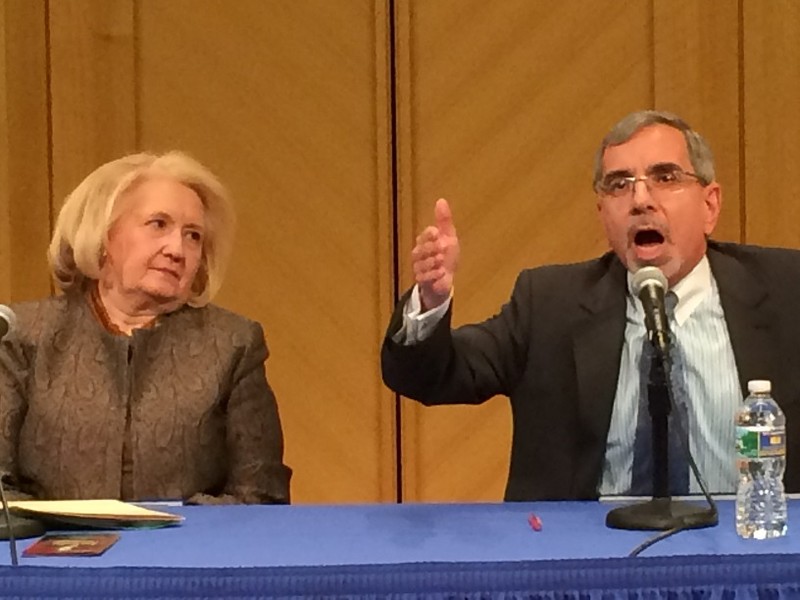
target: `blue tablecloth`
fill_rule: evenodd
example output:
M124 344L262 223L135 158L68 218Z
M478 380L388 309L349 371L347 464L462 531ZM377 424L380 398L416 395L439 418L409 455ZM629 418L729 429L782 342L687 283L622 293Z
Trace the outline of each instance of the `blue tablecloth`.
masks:
M627 558L628 553L653 533L610 530L603 526L608 503L419 504L344 506L245 506L165 508L187 517L183 525L168 529L124 531L120 540L102 556L20 558L20 567L0 566L0 595L8 597L136 597L159 598L195 596L256 598L293 596L382 597L388 595L445 598L523 597L532 598L681 598L800 597L800 537L792 531L800 503L792 500L789 511L790 532L785 538L765 541L739 540L734 530L732 502L721 502L719 527L682 532L647 549L640 558ZM542 521L542 531L532 530L527 519L534 512ZM0 544L0 561L9 564L8 543ZM20 549L32 542L21 541Z

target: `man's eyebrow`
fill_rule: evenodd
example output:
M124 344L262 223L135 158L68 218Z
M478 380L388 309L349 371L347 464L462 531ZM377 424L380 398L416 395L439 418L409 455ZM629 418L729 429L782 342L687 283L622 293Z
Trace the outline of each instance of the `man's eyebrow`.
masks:
M683 170L681 166L673 162L658 162L648 166L646 172L660 171L667 170L674 170L678 169Z
M683 167L673 162L666 161L664 162L659 162L648 165L644 172L648 173L658 171L673 170L679 169L683 171ZM617 169L619 170L609 171L603 175L603 179L621 177L633 177L634 175L633 171L629 169Z
M629 177L633 176L632 170L624 169L620 169L618 170L610 171L604 174L603 179L613 178L620 177Z

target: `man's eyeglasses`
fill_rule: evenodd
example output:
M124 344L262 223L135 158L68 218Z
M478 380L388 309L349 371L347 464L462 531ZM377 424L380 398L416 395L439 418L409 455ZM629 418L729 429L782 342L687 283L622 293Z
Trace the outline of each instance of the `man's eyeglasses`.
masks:
M603 195L617 198L626 197L632 194L636 183L640 180L644 182L651 194L680 191L692 183L698 182L703 186L708 185L701 177L694 173L684 171L678 165L669 165L656 165L652 167L642 176L623 175L617 172L608 173L598 184L597 191Z

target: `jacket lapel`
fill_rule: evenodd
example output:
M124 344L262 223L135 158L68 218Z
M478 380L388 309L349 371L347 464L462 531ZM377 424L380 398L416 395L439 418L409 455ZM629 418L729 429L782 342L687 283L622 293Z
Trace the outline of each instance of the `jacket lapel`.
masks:
M776 379L778 374L774 372L776 365L780 365L779 351L771 341L772 321L768 295L763 284L738 260L720 251L712 243L707 253L712 271L718 286L721 302L733 350L742 392L744 394L749 379Z
M613 404L615 396L625 329L626 270L617 259L613 258L607 271L589 290L581 305L585 317L578 322L573 335L573 345L578 391L578 416L580 428L578 456L589 458L577 465L572 491L581 498L596 494L597 479L602 470L602 465Z

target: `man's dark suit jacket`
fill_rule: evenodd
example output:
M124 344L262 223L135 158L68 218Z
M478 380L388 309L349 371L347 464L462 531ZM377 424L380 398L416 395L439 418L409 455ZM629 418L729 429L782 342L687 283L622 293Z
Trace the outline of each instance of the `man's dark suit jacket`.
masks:
M513 435L506 501L547 499L586 499L597 498L624 340L626 305L626 270L614 254L609 253L597 259L572 265L547 266L523 271L517 280L510 300L494 318L450 331L451 310L426 341L406 347L390 340L402 325L402 308L408 295L401 300L390 324L382 351L383 380L392 390L425 404L478 404L498 394L509 396L513 415ZM717 283L733 349L743 394L749 379L771 379L774 394L787 417L787 465L785 480L787 491L800 492L800 310L800 251L710 242L707 254Z

